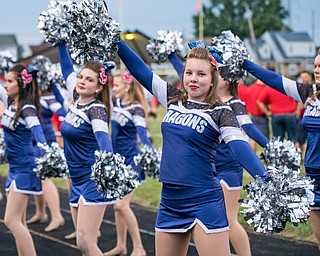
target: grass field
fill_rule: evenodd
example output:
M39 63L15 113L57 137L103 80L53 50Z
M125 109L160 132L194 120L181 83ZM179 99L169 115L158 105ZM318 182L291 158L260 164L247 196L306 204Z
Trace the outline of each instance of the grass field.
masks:
M156 211L158 207L160 199L161 184L158 181L158 180L147 178L146 182L139 186L135 191L133 202L141 205L147 207ZM316 241L313 235L313 232L309 223L305 224L300 224L296 227L288 223L285 230L279 235L293 238L299 240L314 242ZM157 118L152 118L149 120L150 126L150 132L152 136L153 142L153 146L157 148L161 147L162 139L160 129L162 119L166 111L161 107L159 107L158 112ZM68 184L67 180L57 178L53 179L56 185L61 188L67 189ZM7 176L8 167L7 165L0 165L0 176ZM247 184L253 180L251 176L245 171L243 178L243 184ZM248 229L253 230L253 228L248 225L243 218L243 216L239 214L239 220L242 225ZM241 198L243 198L247 195L244 189L241 193Z

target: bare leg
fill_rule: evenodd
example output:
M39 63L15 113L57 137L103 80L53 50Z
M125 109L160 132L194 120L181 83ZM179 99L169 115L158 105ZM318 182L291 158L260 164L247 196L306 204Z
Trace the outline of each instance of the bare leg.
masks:
M127 230L128 230L132 240L133 244L133 249L132 256L142 256L147 255L142 244L138 223L135 215L130 206L130 202L133 196L133 192L124 197L123 199L118 199L116 205L114 206L115 210L115 214L117 234L117 244L115 248L108 252L103 255L108 256L120 254L126 254L127 250L126 246L126 242Z
M315 237L316 237L319 249L320 251L320 211L311 211L310 214L310 218L311 222Z
M159 256L166 256L170 255L181 256L185 256L187 253L189 244L191 237L191 232L189 231L185 233L174 233L156 232L156 255Z
M45 229L46 233L54 230L58 228L63 225L64 225L64 219L61 213L60 208L60 201L59 194L58 190L53 182L48 178L46 178L46 179L42 181L42 185L43 193L44 198L47 203L49 209L51 214L51 221L47 227Z
M4 220L5 224L12 233L14 237L18 253L19 256L23 256L28 255L32 256L36 255L36 251L32 237L26 225L25 219L28 200L28 195L16 192L12 188L8 194L7 202Z
M106 206L86 206L81 201L78 208L76 228L77 232L77 245L83 255L88 256L103 256L103 254L97 245L97 239L100 226L102 222Z
M74 220L75 222L74 218L73 221L75 229L72 233L65 235L65 237L63 238L68 239L75 239L76 237L76 226ZM76 209L78 208L70 207L71 213L71 215L73 211L77 212L75 211L77 210L73 210L73 208ZM69 185L69 193L70 191L70 182L71 182L70 178L68 179ZM73 216L72 217L73 219Z
M230 252L229 241L228 231L220 232L218 233L206 234L204 230L197 224L196 224L192 231L193 239L196 245L197 250L200 256L230 256Z
M249 240L248 236L245 230L238 221L238 210L239 206L238 201L240 197L240 190L230 190L226 189L224 185L222 185L225 201L227 215L230 231L229 229L229 234L230 240L238 256L250 256L251 252Z
M40 222L41 223L47 222L48 218L46 211L46 206L45 201L43 195L34 195L35 204L36 210L35 214L29 219L28 219L26 223L28 224L32 224Z

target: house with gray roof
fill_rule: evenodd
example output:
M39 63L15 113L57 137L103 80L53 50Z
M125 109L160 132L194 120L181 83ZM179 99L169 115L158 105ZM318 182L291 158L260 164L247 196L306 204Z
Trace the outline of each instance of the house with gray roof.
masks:
M11 34L7 34L5 35L0 35L0 52L3 51L9 52L12 57L13 60L16 61L22 58L22 48L18 43L15 35Z
M270 31L266 31L261 37L257 39L255 48L250 39L245 39L244 41L248 49L251 59L257 63L267 68L272 68L277 72L289 77L296 76L300 71L305 70L313 71L313 61L316 54L316 47L315 43L308 34L307 32L286 32L282 31L278 32Z

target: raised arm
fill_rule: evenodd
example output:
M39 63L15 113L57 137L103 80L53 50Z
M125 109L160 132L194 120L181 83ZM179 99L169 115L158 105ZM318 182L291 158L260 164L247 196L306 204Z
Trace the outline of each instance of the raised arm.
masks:
M119 48L118 50L118 54L120 58L133 76L137 79L137 81L143 85L149 92L153 94L152 91L152 85L153 73L150 69L138 55L130 48L128 46L122 39L118 44Z
M171 53L168 57L169 60L173 66L177 73L180 78L182 77L183 72L184 68L184 64L179 57L174 51L173 53Z
M64 79L67 80L68 76L73 72L74 72L72 59L71 58L67 46L68 45L64 42L58 44L58 48L59 58L61 69Z

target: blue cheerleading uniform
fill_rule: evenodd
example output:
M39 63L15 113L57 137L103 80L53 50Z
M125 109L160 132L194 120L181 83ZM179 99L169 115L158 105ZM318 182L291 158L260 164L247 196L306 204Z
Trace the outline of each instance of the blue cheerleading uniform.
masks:
M107 110L102 102L98 100L94 100L86 104L81 104L76 100L71 106L61 125L60 130L64 140L64 151L70 173L71 183L69 202L72 207L77 207L80 199L86 205L101 205L114 204L117 199L106 199L101 192L97 191L95 182L90 179L91 171L91 167L95 162L95 151L99 150L108 152L112 152L112 148L108 133L108 119ZM59 55L62 72L67 83L67 87L70 95L73 95L77 77L73 69L72 62L66 44L59 44Z
M33 145L33 137L36 143L46 144L46 142L40 123L35 106L27 103L23 108L21 114L16 123L14 123L14 116L16 111L13 103L6 108L2 118L2 125L4 132L4 139L6 147L6 155L9 165L9 171L6 182L6 191L10 190L11 186L13 186L14 191L26 194L31 194L38 195L42 193L41 181L34 170L37 166L35 160L42 152L39 148Z
M290 97L301 103L305 103L307 102L302 120L302 126L307 132L307 144L304 162L306 173L306 175L315 180L315 187L314 191L315 196L314 203L310 208L313 210L320 210L320 99L313 101L309 98L320 89L320 85L312 84L302 84L269 70L267 70L247 60L245 60L243 64L243 68L269 86Z
M242 189L243 168L234 156L225 142L222 140L217 149L215 159L215 163L217 176L222 184L229 190L238 190ZM225 102L234 112L240 126L246 133L249 137L257 142L260 146L265 147L270 140L262 134L256 127L252 122L250 118L247 113L245 103L236 97L233 97L226 102ZM174 67L180 78L183 72L183 63L175 52L169 55L169 60Z
M217 175L221 183L229 190L238 190L242 189L243 168L234 156L225 142L222 140L217 149L216 157L215 162ZM235 114L239 125L245 131L248 136L256 141L260 146L265 147L269 141L256 127L252 122L246 111L246 107L244 102L237 98L234 97L224 103L231 107Z
M152 93L167 110L161 126L163 137L162 155L159 180L163 183L160 204L156 224L156 231L163 232L186 232L198 223L207 233L221 232L228 230L228 225L225 208L222 189L215 172L215 153L221 139L225 141L240 162L254 175L265 175L265 169L250 148L243 135L233 112L230 107L220 102L210 105L205 103L188 100L184 102L170 102L171 99L179 95L180 91L174 88L151 71L144 63L122 40L118 45L119 47L118 54L132 75L147 89ZM252 157L253 161L247 162L246 157Z
M131 165L138 175L140 182L145 181L145 174L141 170L134 162L134 156L140 153L137 135L138 134L142 144L152 147L151 143L147 135L146 127L145 112L143 106L140 104L131 104L123 105L119 99L113 97L112 101L113 103L113 109L111 117L111 131L112 129L111 137L112 145L114 152L119 154L125 157L125 162L127 165Z
M64 109L60 103L58 102L56 98L52 92L47 92L46 94L41 96L40 98L41 110L41 116L40 120L42 129L44 133L48 145L51 145L52 142L56 142L56 138L54 129L51 120L54 113L58 113L59 117L63 117L67 114L66 113Z

